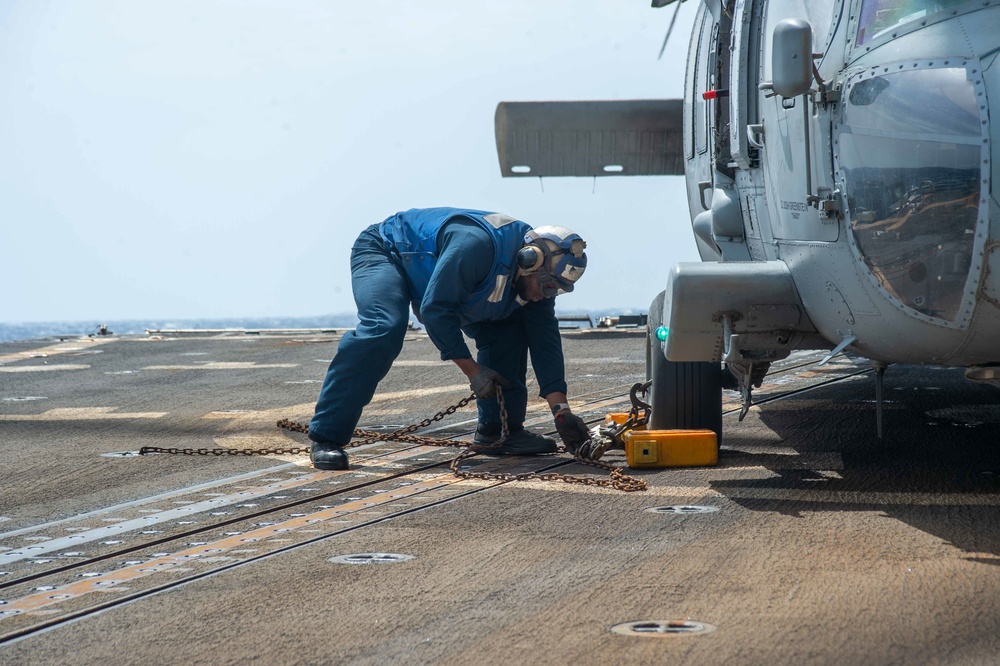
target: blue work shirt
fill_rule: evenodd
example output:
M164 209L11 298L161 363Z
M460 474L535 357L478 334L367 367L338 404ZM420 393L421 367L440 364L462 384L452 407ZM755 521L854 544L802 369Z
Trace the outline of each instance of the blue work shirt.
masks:
M438 234L436 264L421 303L419 315L432 341L440 351L442 360L448 360L472 357L462 335L461 326L474 322L463 321L462 306L489 276L494 257L494 245L489 233L471 219L458 217L447 222ZM512 316L523 317L526 340L541 397L556 391L566 392L564 360L558 324L554 311L555 298L549 298L536 302L525 302Z

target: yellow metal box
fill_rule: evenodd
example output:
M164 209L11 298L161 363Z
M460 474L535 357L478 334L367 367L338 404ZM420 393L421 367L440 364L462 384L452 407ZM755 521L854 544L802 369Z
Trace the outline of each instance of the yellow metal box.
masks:
M628 412L623 412L619 413L610 413L606 416L605 423L605 427L611 427L620 426L628 420L629 414ZM646 428L645 424L636 426L632 429L641 430Z
M718 461L718 446L715 432L711 430L629 430L623 436L628 467L638 468L659 467L691 467L716 465Z

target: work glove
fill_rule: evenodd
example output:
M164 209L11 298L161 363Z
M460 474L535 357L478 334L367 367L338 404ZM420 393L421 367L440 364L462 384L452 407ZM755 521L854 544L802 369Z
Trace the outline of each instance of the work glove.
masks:
M575 453L581 445L590 438L590 432L582 418L568 411L560 413L555 416L555 424L559 435L565 445L570 452Z
M497 383L504 388L510 384L499 373L487 367L480 365L479 372L471 379L470 388L478 399L487 399L496 398L497 395L496 388Z

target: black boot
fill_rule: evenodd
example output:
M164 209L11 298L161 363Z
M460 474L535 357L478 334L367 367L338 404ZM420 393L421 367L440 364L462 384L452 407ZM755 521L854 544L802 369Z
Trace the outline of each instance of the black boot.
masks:
M521 426L512 427L508 438L499 446L494 445L501 437L500 426L482 425L477 430L473 443L469 448L474 452L490 455L532 455L554 453L558 450L555 440L526 430Z
M321 441L313 441L312 445L310 458L313 465L316 469L323 470L344 470L348 469L348 456L341 446L331 442Z

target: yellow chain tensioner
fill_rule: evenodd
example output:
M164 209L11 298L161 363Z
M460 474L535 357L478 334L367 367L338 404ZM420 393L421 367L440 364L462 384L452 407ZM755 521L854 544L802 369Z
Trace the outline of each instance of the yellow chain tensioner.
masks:
M630 394L632 407L629 413L610 413L604 425L590 442L586 456L597 460L608 448L621 448L625 450L628 467L634 468L696 467L717 465L718 460L718 443L716 433L712 430L698 429L646 430L652 408L645 400L652 381L633 385Z

